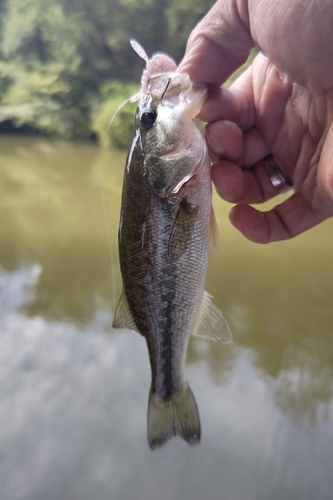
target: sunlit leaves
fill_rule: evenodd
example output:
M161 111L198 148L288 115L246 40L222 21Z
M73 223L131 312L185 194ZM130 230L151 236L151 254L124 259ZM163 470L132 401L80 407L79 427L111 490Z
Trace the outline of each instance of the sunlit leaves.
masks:
M181 3L174 0L83 0L0 0L0 124L8 122L12 126L19 127L23 126L36 131L68 138L85 139L96 136L100 139L105 136L110 118L120 102L126 99L127 89L139 86L140 78L144 63L133 51L127 41L133 36L143 45L149 56L155 51L165 51L178 61L182 58L190 31L214 2L210 0L185 0ZM117 137L113 140L119 147L127 145L133 118L125 108L119 115L113 128ZM115 80L124 82L117 97L114 84ZM104 91L111 81L112 93Z

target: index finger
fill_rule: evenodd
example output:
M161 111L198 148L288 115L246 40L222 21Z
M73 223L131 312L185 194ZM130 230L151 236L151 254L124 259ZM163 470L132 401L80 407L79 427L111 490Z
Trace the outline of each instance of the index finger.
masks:
M192 81L196 83L203 83L207 84L212 88L217 87L224 83L232 73L246 61L254 44L248 28L247 9L242 13L238 8L237 3L231 0L219 0L192 32L189 38L186 49L185 55L178 68L179 71L188 73Z

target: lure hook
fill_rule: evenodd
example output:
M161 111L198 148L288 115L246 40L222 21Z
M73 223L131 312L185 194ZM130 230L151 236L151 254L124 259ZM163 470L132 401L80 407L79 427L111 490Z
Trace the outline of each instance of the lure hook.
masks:
M167 91L171 81L171 78L169 78L165 88L160 99L160 101L162 101Z

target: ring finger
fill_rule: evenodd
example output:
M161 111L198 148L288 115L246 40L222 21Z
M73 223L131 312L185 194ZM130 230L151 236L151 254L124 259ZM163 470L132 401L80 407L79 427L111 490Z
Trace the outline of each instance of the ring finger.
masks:
M227 201L234 203L251 204L263 203L289 188L290 184L289 180L274 161L271 156L260 161L251 168L243 169L236 164L227 160L221 160L215 163L212 167L212 179L220 196Z

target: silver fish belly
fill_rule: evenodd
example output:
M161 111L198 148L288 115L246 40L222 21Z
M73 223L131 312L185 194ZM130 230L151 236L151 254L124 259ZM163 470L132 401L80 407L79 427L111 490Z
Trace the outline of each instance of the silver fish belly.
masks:
M209 250L211 207L210 163L204 138L192 120L201 108L206 96L206 88L192 84L188 76L169 70L173 61L164 54L162 58L170 59L164 66L169 71L147 75L146 68L144 87L141 92L135 119L135 132L125 168L119 234L119 254L123 285L123 291L114 317L114 328L126 327L139 332L145 337L149 353L152 375L148 409L148 441L152 449L162 445L173 435L179 435L192 445L200 441L200 419L195 399L184 375L186 353L190 336L194 333L209 337L219 336L222 341L229 342L231 338L230 330L220 312L211 302L204 289Z

